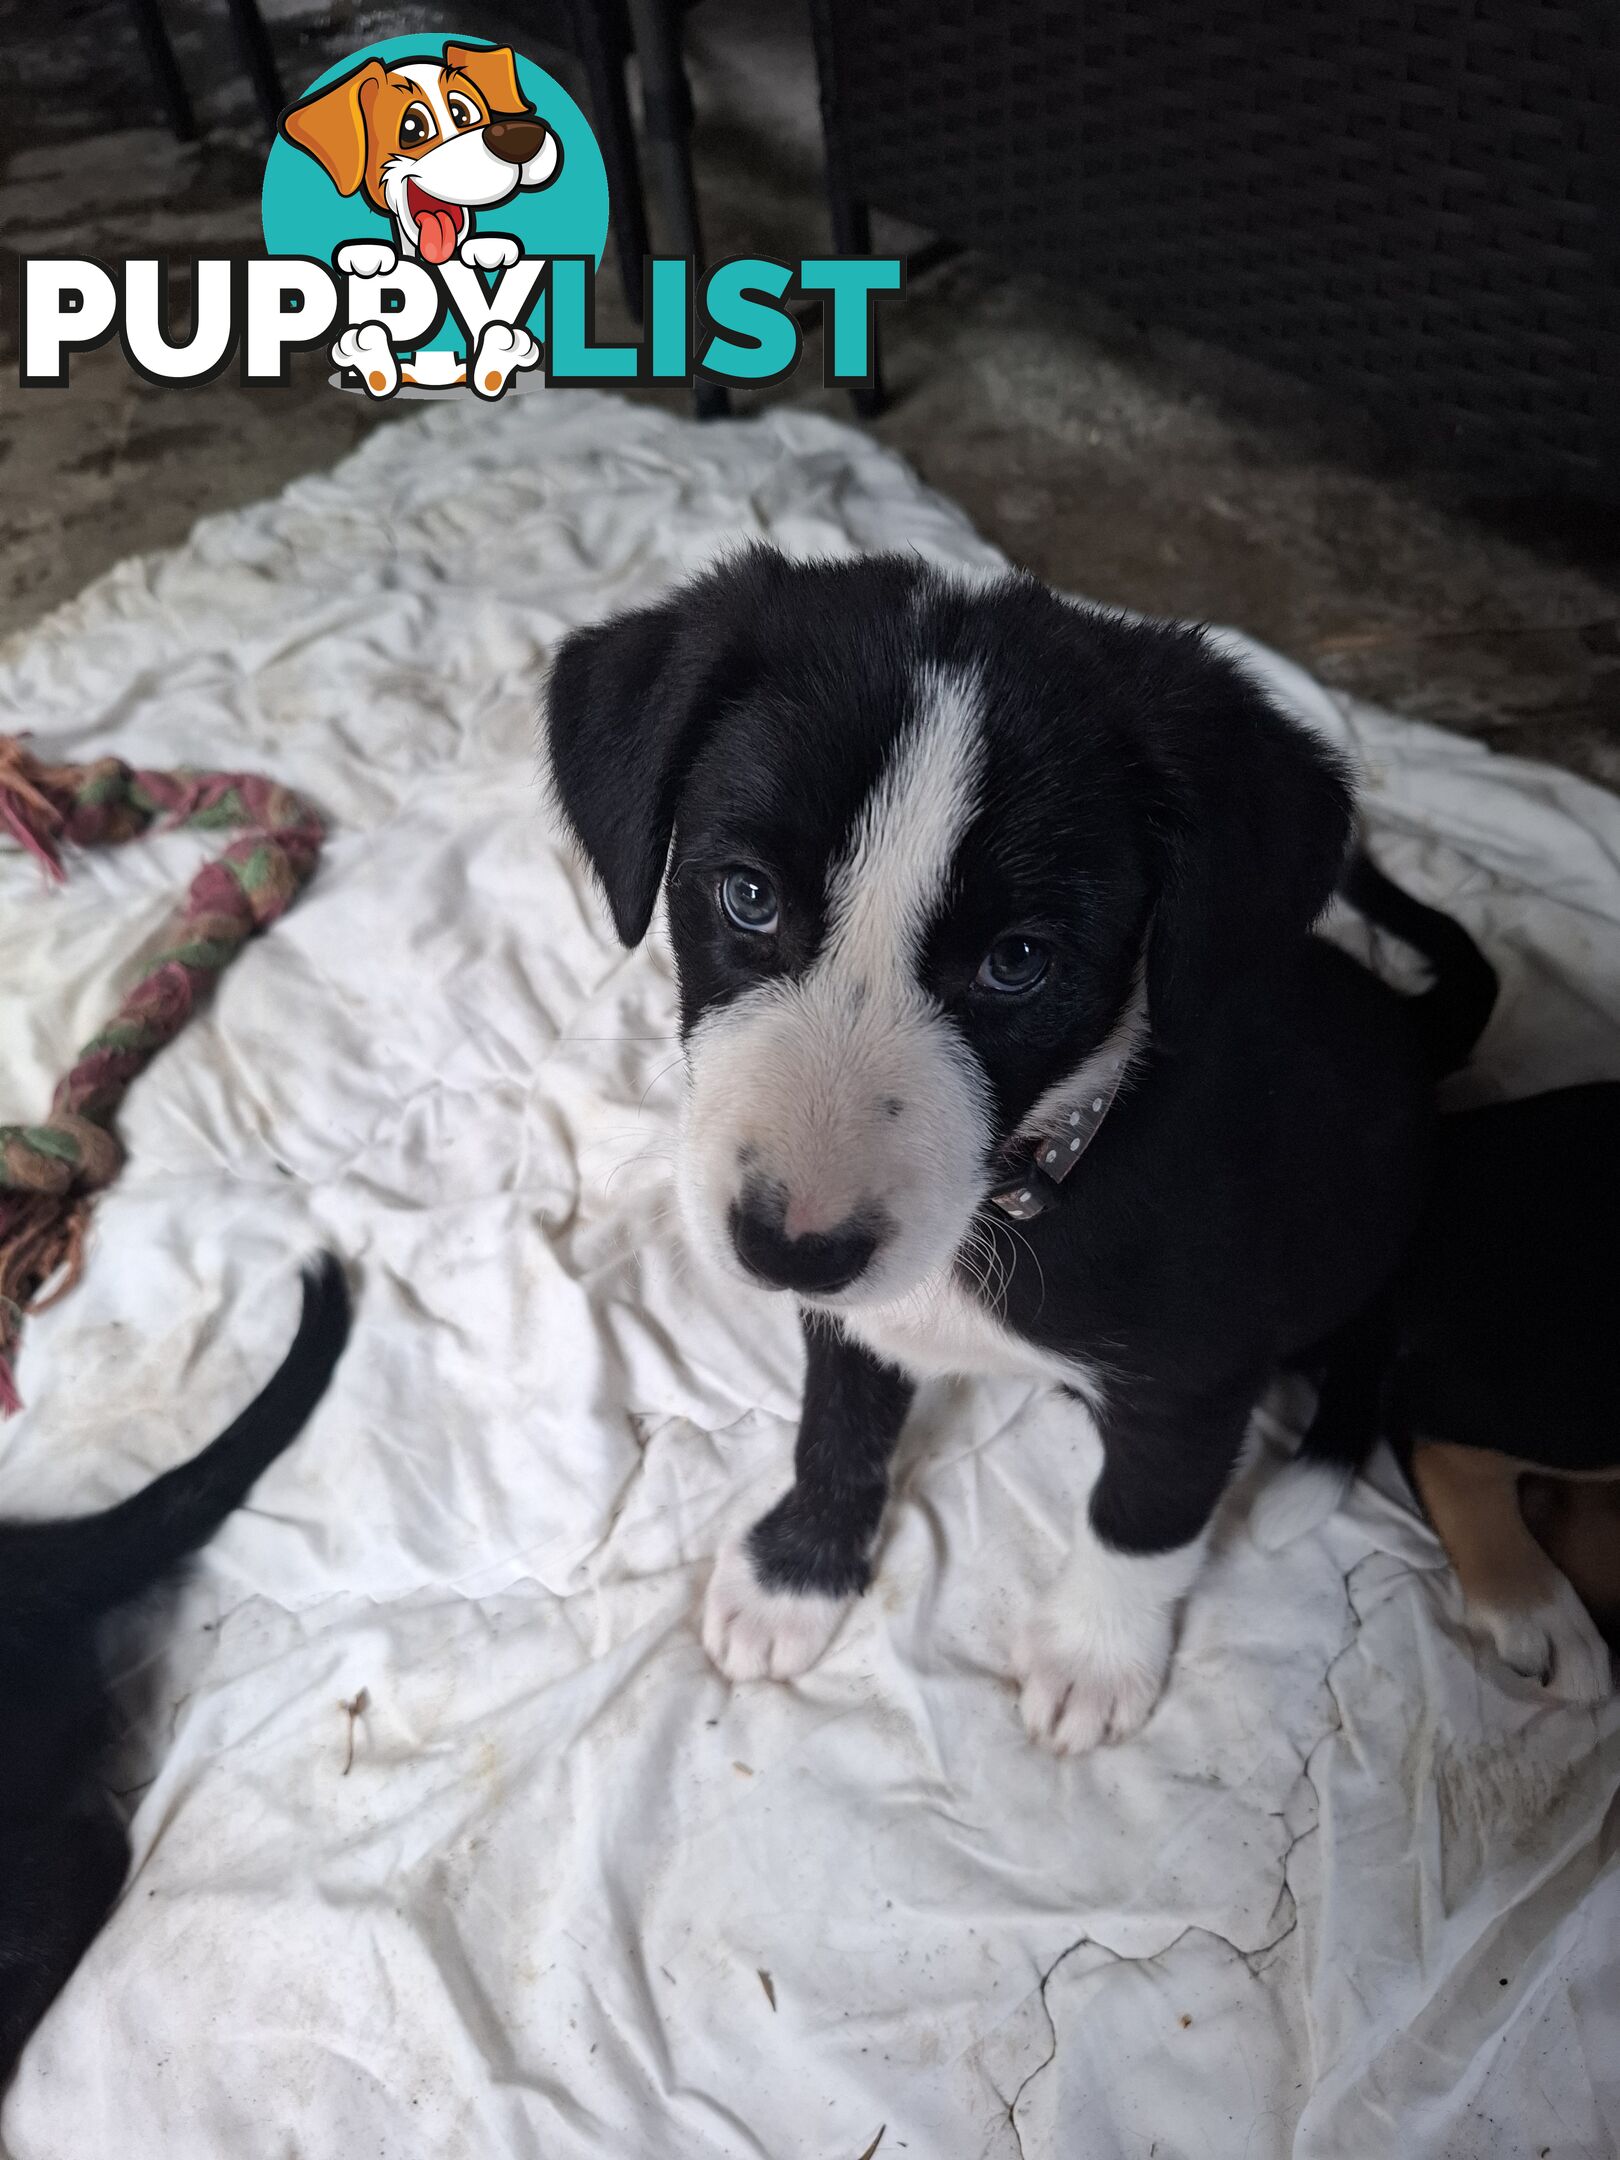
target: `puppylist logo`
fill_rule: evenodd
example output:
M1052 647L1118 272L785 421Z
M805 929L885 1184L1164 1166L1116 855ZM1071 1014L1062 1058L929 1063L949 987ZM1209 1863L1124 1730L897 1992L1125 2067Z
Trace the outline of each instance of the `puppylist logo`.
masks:
M292 351L326 348L336 386L374 398L469 395L493 402L517 387L691 383L695 373L728 385L767 385L792 373L803 353L798 311L806 297L823 303L826 382L847 387L872 379L876 302L903 287L897 257L730 258L700 277L683 257L650 257L645 271L646 321L635 343L597 339L592 295L608 232L610 202L604 162L586 117L556 79L514 50L457 37L396 37L370 45L326 72L284 113L267 162L262 199L265 258L196 260L189 336L170 321L167 262L157 256L111 265L84 258L30 257L22 263L19 382L26 388L69 386L71 357L117 337L130 366L151 382L185 385L213 380L236 358L245 385L285 385Z

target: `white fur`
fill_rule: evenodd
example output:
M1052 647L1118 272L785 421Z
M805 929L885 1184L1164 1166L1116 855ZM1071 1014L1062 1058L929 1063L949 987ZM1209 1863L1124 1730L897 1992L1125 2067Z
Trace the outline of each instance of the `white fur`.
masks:
M408 206L409 185L413 181L424 192L449 205L459 206L470 212L458 237L458 245L466 239L473 209L501 204L517 191L520 179L519 169L497 158L484 144L481 135L470 131L437 144L417 157L402 152L386 160L380 176L381 191L399 233L402 253L414 257L420 253L418 225Z
M829 957L838 969L879 989L912 979L929 922L945 896L955 852L977 806L984 751L980 685L970 674L928 663L919 668L914 691L915 717L897 743L864 809L851 850L832 876Z
M689 1082L678 1168L678 1192L692 1242L723 1271L740 1275L726 1225L731 1206L749 1175L782 1185L796 1234L832 1228L857 1212L881 1207L894 1227L872 1266L848 1292L816 1301L840 1312L903 1295L948 1266L985 1194L988 1131L982 1071L918 980L922 940L944 894L958 844L976 808L983 747L978 685L967 676L930 666L918 671L915 713L867 802L848 854L829 879L829 930L822 952L804 978L764 983L703 1020L688 1041Z
M916 1377L1003 1376L1056 1385L1076 1393L1095 1410L1100 1408L1103 1368L1044 1348L1008 1329L1000 1320L1001 1285L992 1246L970 1242L966 1257L982 1288L976 1292L961 1281L953 1258L903 1295L846 1306L839 1316L847 1332L881 1358ZM1045 1097L1046 1115L1027 1118L1021 1130L1033 1135L1049 1129L1063 1107L1111 1080L1115 1059L1129 1058L1146 1038L1145 1011L1135 1000L1105 1042Z
M540 346L525 328L491 320L481 333L468 377L472 388L480 397L495 398L502 394L512 372L535 367L540 357Z
M370 322L350 327L341 333L331 348L331 359L336 367L356 369L368 397L387 398L397 389L400 380L397 359L384 327L380 323ZM374 384L371 379L374 372L384 377L381 386Z
M560 143L554 131L548 128L541 148L532 159L521 168L521 186L527 189L538 189L551 181L560 167L561 155Z
M399 63L392 71L415 84L422 94L423 101L428 107L442 136L455 132L455 125L449 113L444 86L445 69L441 63L433 61Z
M893 1301L850 1308L839 1315L844 1331L880 1358L916 1378L1000 1376L1063 1387L1077 1394L1094 1409L1100 1406L1104 1379L1099 1368L1045 1349L1004 1326L991 1304L965 1285L949 1266L926 1279L913 1291Z
M822 1657L852 1599L835 1598L815 1593L775 1592L758 1583L742 1533L728 1539L720 1549L706 1590L702 1618L702 1641L713 1664L733 1682L765 1678L784 1681L802 1675Z
M403 151L385 160L380 173L380 188L398 233L403 254L419 255L419 228L407 205L410 182L445 204L460 206L469 213L457 242L465 246L475 209L492 207L510 199L523 186L541 186L557 168L557 139L548 129L540 153L522 169L498 157L485 141L482 122L458 132L451 121L442 88L442 70L428 64L414 64L399 70L418 86L441 131L440 139L418 154Z
M499 159L484 143L481 131L487 122L482 116L471 125L458 130L449 108L450 92L445 89L445 69L436 62L407 63L393 70L417 85L439 128L441 140L415 160L418 171L452 140L475 142L482 157L509 176L500 193L471 195L449 194L435 181L420 176L418 183L443 201L486 205L504 199L520 186L531 188L543 186L554 176L560 161L560 146L554 131L547 128L541 148L527 164L518 169ZM461 160L455 166L456 175L470 168ZM480 185L495 185L494 176L486 175ZM437 168L442 174L450 171L447 161ZM454 94L463 98L467 93L459 85Z
M1354 1482L1354 1469L1347 1465L1313 1461L1287 1463L1276 1470L1254 1500L1249 1519L1250 1536L1262 1551L1278 1552L1320 1527L1339 1509Z
M1520 1676L1541 1683L1552 1697L1573 1705L1593 1705L1606 1699L1613 1687L1609 1648L1571 1584L1560 1574L1555 1591L1543 1603L1525 1610L1496 1608L1477 1600L1466 1605L1467 1618L1488 1637L1504 1662Z
M365 278L390 276L397 267L398 258L395 250L389 243L376 241L346 242L338 248L334 257L335 267L341 274Z
M1099 1542L1083 1508L1078 1515L1074 1545L1063 1570L1014 1639L1011 1667L1020 1689L1020 1710L1030 1738L1061 1755L1085 1753L1102 1743L1127 1739L1142 1727L1160 1696L1170 1661L1176 1612L1201 1567L1206 1538L1166 1554L1138 1557L1118 1553Z
M476 234L464 239L457 250L459 260L470 267L483 271L501 271L517 263L522 255L517 239L505 234Z

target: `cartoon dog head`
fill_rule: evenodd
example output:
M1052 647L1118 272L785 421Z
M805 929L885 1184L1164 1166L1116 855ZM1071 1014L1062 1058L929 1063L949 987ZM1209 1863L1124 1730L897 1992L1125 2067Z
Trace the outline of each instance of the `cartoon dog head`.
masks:
M375 58L290 108L280 125L288 140L318 161L342 196L357 194L394 221L403 252L437 265L449 261L472 228L474 210L503 203L518 191L550 185L561 169L561 147L555 133L539 118L519 87L514 53L507 47L477 48L452 44L439 56L383 63Z

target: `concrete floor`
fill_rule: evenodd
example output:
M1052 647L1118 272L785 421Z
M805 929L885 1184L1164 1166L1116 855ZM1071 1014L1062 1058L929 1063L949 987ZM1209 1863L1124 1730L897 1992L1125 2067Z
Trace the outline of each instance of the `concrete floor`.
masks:
M1063 587L1144 610L1238 624L1338 684L1403 711L1620 784L1620 519L1479 500L1456 477L1395 465L1378 444L1279 378L1103 317L1083 300L964 256L918 279L885 318L891 405L875 427L1016 560ZM333 460L394 414L328 388L324 361L306 356L286 391L244 390L227 377L198 390L153 389L134 376L115 347L76 361L71 391L17 391L14 302L0 334L0 504L0 634L23 629L122 555L178 541L197 516L253 499ZM10 296L20 253L228 253L256 246L264 142L222 24L209 0L164 0L206 133L186 147L152 124L148 75L118 0L67 0L11 26L12 65L0 78L0 284ZM688 47L699 111L698 174L711 253L793 254L825 245L812 69L800 0L706 0L693 14ZM429 26L435 9L273 0L267 10L290 89L373 37ZM567 72L545 45L543 5L482 10L476 26ZM820 345L811 338L802 370L768 396L845 414L847 401L820 388ZM623 328L616 284L603 280L603 330ZM880 246L915 237L879 229Z

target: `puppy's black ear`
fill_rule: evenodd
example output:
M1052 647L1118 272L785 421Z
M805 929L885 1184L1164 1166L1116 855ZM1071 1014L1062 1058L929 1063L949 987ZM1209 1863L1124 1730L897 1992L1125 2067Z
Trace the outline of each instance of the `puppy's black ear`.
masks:
M1282 954L1316 922L1333 894L1351 840L1354 801L1348 768L1331 746L1277 708L1245 673L1204 647L1197 676L1158 702L1148 729L1159 791L1154 820L1161 842L1161 885L1148 938L1146 980L1149 1020L1155 1041L1172 1050L1182 1047L1211 1015L1234 980Z
M545 724L555 798L607 897L619 937L629 947L646 935L666 863L679 793L719 708L742 684L757 593L750 591L772 577L781 560L761 549L682 588L664 603L573 632L559 648L547 689Z

